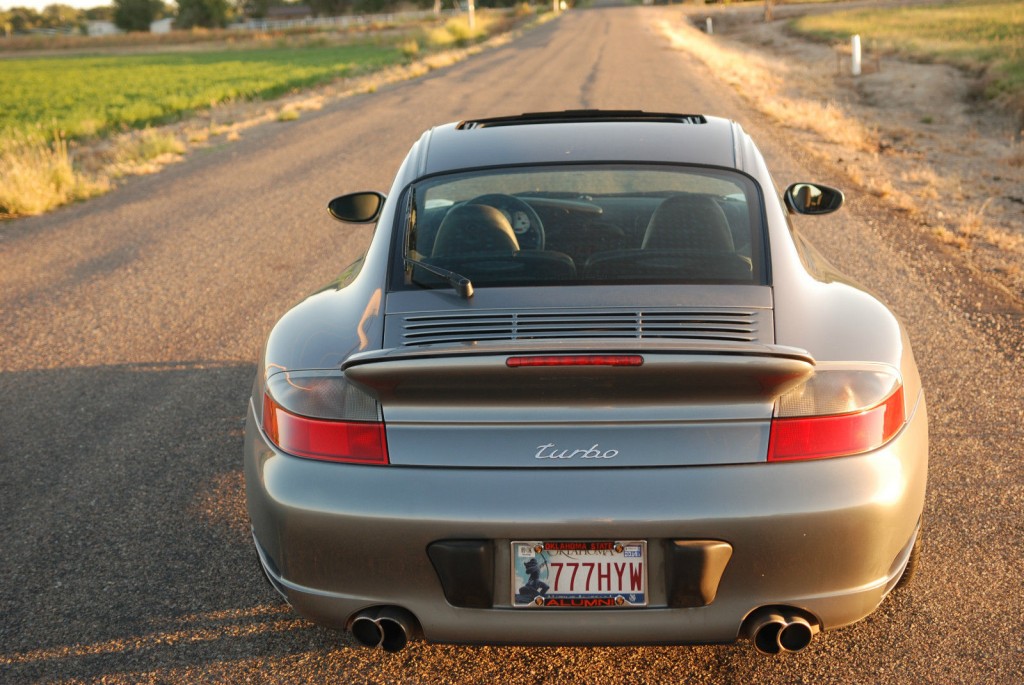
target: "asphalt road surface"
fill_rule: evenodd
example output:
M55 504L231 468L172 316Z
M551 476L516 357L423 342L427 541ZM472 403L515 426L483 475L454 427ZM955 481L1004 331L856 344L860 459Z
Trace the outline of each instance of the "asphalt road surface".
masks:
M653 21L669 8L578 10L451 68L247 132L241 141L202 151L154 176L135 179L110 195L39 218L7 222L0 230L0 681L494 683L715 682L736 683L1024 683L1021 458L1024 453L1020 301L921 241L920 231L854 191L842 213L800 225L838 266L872 288L907 322L928 394L932 444L922 567L915 583L860 624L819 635L805 652L774 659L758 655L746 641L724 646L625 648L460 647L417 643L397 655L357 648L347 636L312 626L281 604L259 575L248 534L241 472L242 424L259 346L269 326L288 306L333 277L365 248L371 229L335 224L323 210L327 199L347 191L387 188L408 146L430 125L463 118L541 110L600 107L712 113L738 119L759 140L780 185L804 179L846 186L843 168L803 158L790 132L751 111L703 67L669 48Z

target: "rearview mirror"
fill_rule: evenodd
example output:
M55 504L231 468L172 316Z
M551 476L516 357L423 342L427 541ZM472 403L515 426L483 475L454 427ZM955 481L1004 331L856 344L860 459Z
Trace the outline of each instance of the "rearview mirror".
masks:
M334 198L328 204L328 210L334 218L344 222L353 223L374 223L379 216L387 197L379 192L371 191L348 194Z
M805 183L794 183L787 188L784 195L786 205L790 213L810 215L821 215L830 213L839 209L844 204L844 195L840 190L819 184Z

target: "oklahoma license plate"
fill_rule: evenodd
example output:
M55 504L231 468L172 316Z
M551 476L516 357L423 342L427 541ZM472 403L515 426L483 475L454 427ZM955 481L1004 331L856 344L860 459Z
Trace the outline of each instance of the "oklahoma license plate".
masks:
M511 578L513 607L611 608L647 606L647 574L646 541L563 541L512 541L511 546L512 569Z

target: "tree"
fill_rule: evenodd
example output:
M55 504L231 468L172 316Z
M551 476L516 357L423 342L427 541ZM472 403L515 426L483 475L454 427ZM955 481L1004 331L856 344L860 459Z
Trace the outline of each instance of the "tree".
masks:
M352 8L353 0L307 0L307 3L315 16L339 16L348 13Z
M149 31L151 23L156 19L158 14L163 8L161 0L113 0L114 6L114 24L125 31Z
M6 13L8 18L4 21L10 24L13 33L23 33L40 26L41 22L41 16L37 11L31 8L21 7L13 7Z
M114 8L111 6L99 6L83 10L84 19L92 21L114 21Z
M263 18L267 16L268 11L271 6L279 4L276 0L236 0L236 10L240 15L250 18Z
M178 8L178 13L175 25L180 28L191 28L195 27L216 28L226 26L229 16L230 9L228 0L177 0Z
M69 30L78 27L82 22L82 12L72 6L61 4L52 4L45 7L40 15L41 19L40 25L44 28Z

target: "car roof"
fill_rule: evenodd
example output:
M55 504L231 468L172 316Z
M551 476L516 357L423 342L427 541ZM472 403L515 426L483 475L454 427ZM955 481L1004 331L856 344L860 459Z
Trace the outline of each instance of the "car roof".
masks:
M739 155L737 148L746 137L735 123L727 119L696 114L677 114L614 110L569 110L561 112L547 112L455 122L436 127L425 133L419 144L417 171L419 176L462 169L526 164L573 163L594 161L619 162L679 163L737 168Z

